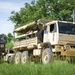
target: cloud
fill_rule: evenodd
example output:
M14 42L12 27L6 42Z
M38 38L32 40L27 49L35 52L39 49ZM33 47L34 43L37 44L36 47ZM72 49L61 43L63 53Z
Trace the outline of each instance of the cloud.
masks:
M14 24L13 24L9 21L7 21L9 16L11 15L11 12L15 10L15 11L19 11L22 6L23 8L23 3L19 3L19 4L15 2L16 3L12 2L10 2L6 1L8 2L1 1L0 4L0 35L2 33L6 34L11 33L13 33Z
M15 3L9 2L0 2L0 12L10 12L16 10L14 11L19 11L20 9L20 8L24 5Z
M9 19L7 18L11 16L11 12L15 10L15 11L19 11L21 7L24 7L24 3L26 2L30 2L32 0L0 0L0 35L2 33L6 34L11 33L13 33L14 26L15 25L10 22L12 21L6 21Z

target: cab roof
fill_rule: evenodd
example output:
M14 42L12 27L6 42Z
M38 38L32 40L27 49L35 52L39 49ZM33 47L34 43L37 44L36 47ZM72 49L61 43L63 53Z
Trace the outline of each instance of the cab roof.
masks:
M37 22L35 21L25 25L18 28L14 29L14 32L19 33L27 33L29 31L35 31L36 27L37 24L40 28L43 26L51 23L58 22L69 23L73 24L73 22L62 21L58 20L51 20L53 21L49 20L37 20Z

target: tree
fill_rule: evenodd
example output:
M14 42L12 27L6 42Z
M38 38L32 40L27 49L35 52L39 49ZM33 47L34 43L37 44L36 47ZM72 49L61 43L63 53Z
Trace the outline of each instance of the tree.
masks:
M13 43L14 39L13 41L14 38L11 33L8 33L7 38L6 48L10 50L11 49L13 48Z
M4 34L2 34L4 38L5 42L6 44L7 42L7 36Z
M8 35L2 34L4 38L5 41L5 45L6 49L10 49L9 50L13 48L13 44L14 38L12 34L10 33L6 34Z
M39 0L35 1L37 0L31 0L33 1L29 4L30 3L25 3L24 7L21 8L19 12L12 11L14 12L10 13L12 14L9 19L10 20L14 23L15 23L15 26L16 28L26 24L37 19L42 19L55 20L59 20L72 21L72 17L71 16L73 8L74 10L75 5L75 1L73 0Z
M10 42L12 42L13 38L12 34L10 33L8 33L7 37L7 41Z
M13 44L14 38L11 33L8 33L7 38L6 48L8 49L12 49L13 48Z
M6 45L6 49L10 49L9 50L13 49L13 43L11 42L7 42Z

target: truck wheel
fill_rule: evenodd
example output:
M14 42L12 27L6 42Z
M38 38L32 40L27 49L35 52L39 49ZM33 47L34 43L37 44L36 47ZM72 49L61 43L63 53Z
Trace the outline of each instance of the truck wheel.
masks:
M21 60L21 52L17 52L15 56L15 64L19 64Z
M29 58L28 51L24 51L21 56L21 63L24 64L28 62L29 60Z
M13 62L13 58L12 57L8 57L8 63L12 63Z
M46 48L42 53L42 63L45 64L46 64L52 61L53 59L52 60L53 56L53 55L50 49L48 48Z

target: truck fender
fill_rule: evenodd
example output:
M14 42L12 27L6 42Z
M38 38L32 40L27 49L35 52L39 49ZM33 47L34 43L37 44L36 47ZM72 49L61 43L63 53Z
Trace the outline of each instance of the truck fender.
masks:
M42 43L42 47L44 47L46 44L47 48L50 48L51 52L52 50L52 46L50 42L44 42L46 43Z

